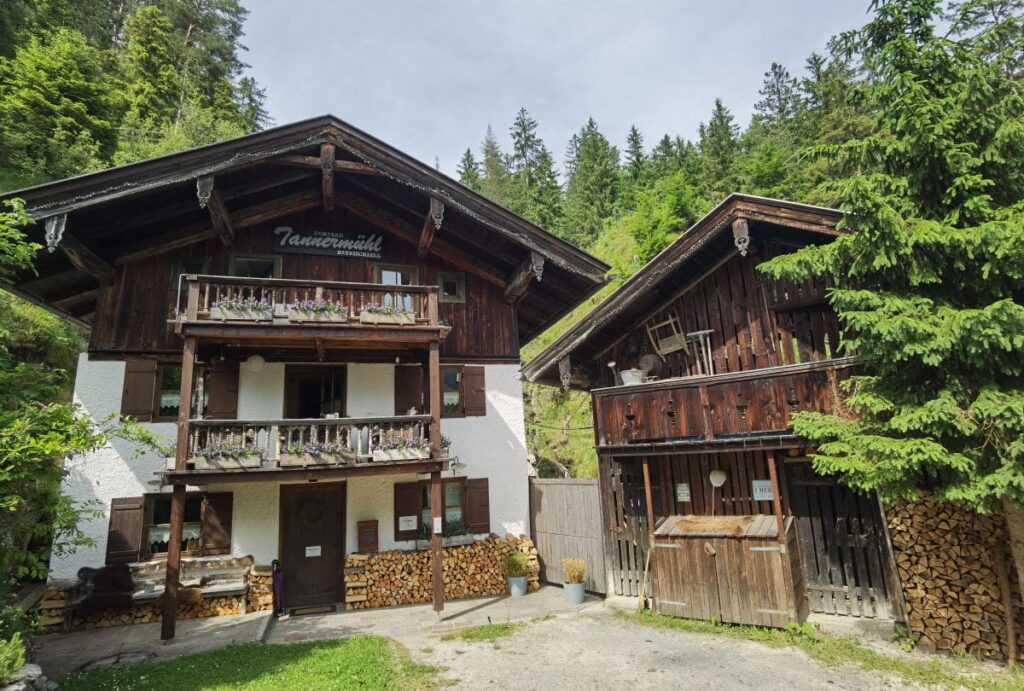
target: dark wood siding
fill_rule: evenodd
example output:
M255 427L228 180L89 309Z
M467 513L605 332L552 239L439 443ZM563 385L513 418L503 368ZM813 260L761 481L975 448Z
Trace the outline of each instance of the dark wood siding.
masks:
M233 494L229 492L211 493L204 496L201 515L202 549L204 555L210 555L231 554L231 534L233 503Z
M218 362L211 366L210 371L208 395L208 419L235 419L237 415L237 409L239 385L239 362Z
M106 564L137 562L140 558L144 513L144 497L139 497L112 499L107 541Z
M121 413L140 421L152 421L155 401L157 380L157 363L153 361L141 360L128 360L126 364L121 406Z
M206 273L228 274L231 254L273 254L273 228L286 225L305 228L322 228L331 224L355 232L380 232L377 228L339 209L332 219L325 219L318 209L238 232L233 248L226 248L217 240L211 240L118 267L116 283L100 295L90 341L90 351L180 354L181 342L166 322L174 313L177 296L176 279L172 274L178 260L191 257L208 258ZM453 327L442 347L442 359L518 359L519 348L515 308L505 303L502 289L471 273L466 273L466 303L440 305L440 317ZM375 282L375 261L369 259L280 253L283 278L335 281ZM381 262L417 266L420 284L436 285L439 271L458 271L455 267L432 256L420 262L414 246L386 233Z
M710 329L714 372L718 374L823 360L839 356L839 327L835 315L825 301L824 284L810 282L799 286L770 279L756 271L756 265L766 257L742 257L737 255L704 277L683 295L668 302L647 320L637 325L600 357L602 366L613 360L618 370L638 367L641 356L654 352L645 324L661 322L675 314L683 331L692 332ZM685 376L693 373L683 351L666 355L658 377L663 378ZM767 257L794 251L794 247L768 246ZM602 385L613 385L610 370L601 366Z

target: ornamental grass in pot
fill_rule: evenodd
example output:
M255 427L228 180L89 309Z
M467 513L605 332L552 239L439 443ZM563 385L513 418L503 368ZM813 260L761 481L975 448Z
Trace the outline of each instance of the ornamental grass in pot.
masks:
M527 577L529 562L527 555L517 551L509 554L505 556L503 565L508 584L510 597L520 597L525 595L527 591Z
M582 559L574 558L564 558L560 561L563 574L563 589L568 603L572 605L579 605L583 603L585 594L584 581L586 573L586 567L585 563Z

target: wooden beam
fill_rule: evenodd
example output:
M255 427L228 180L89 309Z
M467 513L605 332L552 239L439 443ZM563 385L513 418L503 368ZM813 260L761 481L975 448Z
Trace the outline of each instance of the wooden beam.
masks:
M321 181L324 213L330 213L334 208L334 170L333 166L335 162L335 146L329 143L325 143L321 145L320 155Z
M215 185L215 181L212 175L197 179L197 188L200 207L207 207L213 227L225 247L232 247L234 239L234 231L228 211Z
M269 162L291 166L320 168L322 164L321 158L315 156L293 155L281 155L266 160ZM356 174L379 175L379 171L371 165L357 162L341 160L334 160L332 170L343 173Z
M442 612L444 605L443 556L441 542L442 532L440 524L442 520L443 491L440 472L431 472L431 524L430 528L431 542L432 599L434 612Z
M346 191L337 193L336 198L339 205L367 221L399 237L409 243L418 246L420 233L419 229L405 219L375 205L355 193ZM439 258L463 270L476 275L499 287L504 288L506 284L505 278L488 267L482 266L472 257L463 251L440 240L435 240L432 244L432 253Z
M355 477L422 474L436 471L441 472L448 470L448 461L441 459L418 461L383 461L337 466L260 470L174 471L167 471L161 474L167 483L178 485L197 485L213 483L291 482L308 482Z
M115 266L160 254L214 237L219 235L209 222L199 222L139 243L116 257L114 261ZM307 190L235 211L233 227L236 231L284 216L313 208L321 204L320 193L315 190Z
M109 286L113 284L115 277L115 270L112 265L72 235L65 233L59 245L73 266L77 269L94 277L103 286Z
M420 234L417 253L420 260L425 259L429 252L430 246L437 231L441 228L445 209L444 204L438 199L430 197L430 206Z
M526 293L530 284L534 279L540 282L543 271L545 260L543 256L536 252L531 251L530 255L526 258L509 279L505 291L505 303L510 304L516 304Z
M165 589L162 597L161 632L161 640L167 641L175 638L176 621L178 598L178 587L180 582L181 542L183 534L184 511L186 488L183 484L172 487L170 525L166 560Z

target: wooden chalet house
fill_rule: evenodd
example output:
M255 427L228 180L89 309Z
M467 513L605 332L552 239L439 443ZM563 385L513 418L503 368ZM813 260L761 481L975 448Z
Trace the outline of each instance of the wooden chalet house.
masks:
M89 342L76 370L75 399L93 418L125 413L174 444L174 458L134 455L120 442L70 463L63 490L74 499L95 501L102 515L81 525L97 545L51 559L52 578L72 578L81 568L121 563L165 565L166 593L176 595L183 563L216 555L250 556L259 564L282 563L285 607L331 605L345 600L343 573L346 554L430 547L434 607L442 608L442 534L529 533L527 462L520 376L519 348L603 285L608 266L421 163L329 115L172 155L9 193L25 200L34 222L25 232L43 246L35 272L21 272L7 289L88 328ZM164 597L163 637L174 636L175 597Z
M757 263L812 243L827 243L837 236L838 211L735 193L725 200L523 368L529 380L591 390L610 580L618 594L637 595L644 587L650 547L650 594L657 612L767 626L803 620L810 611L885 619L899 615L899 597L885 525L876 499L857 495L813 472L801 442L792 433L789 416L798 411L836 412L839 383L855 369L857 360L841 351L839 322L826 301L824 284L776 281L756 271Z

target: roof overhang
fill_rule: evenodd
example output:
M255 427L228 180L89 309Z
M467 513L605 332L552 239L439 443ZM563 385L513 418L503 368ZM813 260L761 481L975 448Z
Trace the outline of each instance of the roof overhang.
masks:
M337 151L337 166L373 175L346 176L345 190L387 209L381 218L418 229L435 202L444 205L446 228L437 237L453 246L448 252L480 266L492 283L523 283L521 268L542 265L542 270L526 276L524 280L543 280L545 289L513 294L520 317L520 341L526 343L604 285L608 265L467 188L436 170L333 116L327 115L162 157L5 193L0 199L21 198L36 224L25 230L32 240L45 244L44 227L68 220L68 233L56 254L40 253L36 275L21 273L8 289L52 311L87 325L95 292L108 282L110 269L135 258L217 236L222 230L196 203L196 186L200 179L215 179L231 202L232 184L237 184L239 203L258 198L251 180L270 164L274 165L279 196L269 201L302 211L319 205L320 167L301 170L276 165L287 159L312 159L325 144ZM133 252L125 256L114 254L102 238L115 235L102 223L113 216L124 232L119 236ZM273 212L254 203L244 209L244 218L254 224ZM166 238L182 224L191 224L192 234L183 233L177 245ZM160 217L159 209L178 209L175 217Z
M843 214L834 209L769 198L732 193L583 317L525 365L522 372L528 381L551 384L566 383L559 377L559 363L565 360L570 364L590 359L607 343L631 329L639 319L677 289L681 283L694 278L693 263L697 257L722 256L735 250L732 228L738 218L749 222L751 237L762 239L770 233L796 232L826 242L843 233L835 226ZM569 384L586 388L586 378L570 366L564 369L570 376Z

